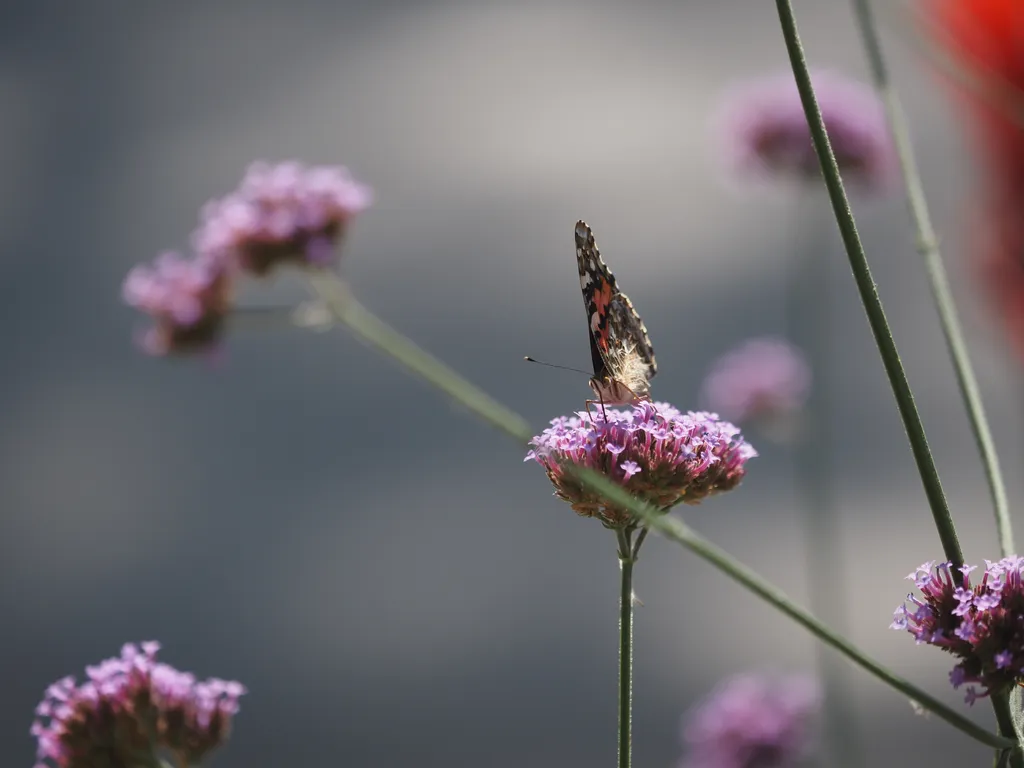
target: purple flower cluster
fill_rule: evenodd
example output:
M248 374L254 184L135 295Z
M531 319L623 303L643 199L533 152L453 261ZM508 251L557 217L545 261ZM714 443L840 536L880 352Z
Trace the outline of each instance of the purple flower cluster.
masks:
M154 355L208 348L220 334L230 303L231 281L226 261L208 257L187 259L173 251L159 255L154 266L138 265L129 272L123 285L123 295L126 303L151 315L155 323L141 338L142 348Z
M997 562L988 561L980 583L972 587L970 575L978 566L961 565L962 584L958 586L953 577L951 564L925 563L908 576L922 593L923 600L911 594L907 598L911 605L902 604L896 609L890 629L910 631L918 642L934 645L961 659L948 676L955 689L968 682L965 698L968 704L994 693L1001 693L1024 679L1024 586L1022 582L1024 558L1012 555Z
M764 337L750 339L717 360L713 365L703 385L702 399L710 409L733 421L740 422L756 419L772 419L798 411L806 402L811 387L811 370L802 352L787 341L779 338Z
M811 738L811 723L821 704L821 691L814 679L802 677L774 679L765 676L745 675L728 679L688 715L684 729L684 740L688 748L682 768L767 768L790 765L807 753Z
M808 125L793 75L788 72L782 75L755 80L737 87L729 95L721 112L719 132L724 137L731 170L742 176L788 176L803 180L818 180L820 176L819 164L812 143ZM870 88L835 73L820 71L811 74L815 93L836 159L846 181L856 183L867 190L888 186L896 177L897 161L881 102Z
M193 238L195 250L201 254L221 254L238 261L243 270L262 276L278 264L290 262L300 265L327 266L333 259L335 244L343 237L348 220L370 205L372 197L370 189L353 180L348 170L342 167L306 167L296 162L276 164L258 163L251 165L237 190L222 199L210 201L201 211L201 223Z
M320 267L329 265L351 219L371 204L371 190L353 180L348 171L341 167L307 167L294 161L279 164L255 163L248 170L237 190L218 200L207 203L202 212L200 224L192 239L196 255L189 260L175 253L161 255L154 266L138 266L129 273L123 285L124 301L154 317L155 325L142 339L144 349L153 354L200 351L215 346L223 329L225 316L231 309L232 283L240 272L263 277L279 264Z
M38 743L36 768L93 768L157 764L154 755L159 749L172 753L180 765L195 764L228 738L240 696L247 691L240 683L215 679L197 681L195 677L156 660L159 643L147 641L140 646L125 644L119 656L86 668L88 680L79 686L69 675L48 687L43 700L36 708L37 718L30 731Z
M634 519L628 511L615 506L584 486L566 468L566 464L582 466L598 471L621 484L633 495L665 510L681 502L695 504L713 494L734 488L744 478L746 461L757 454L734 425L718 420L716 414L701 412L684 413L665 403L640 402L628 410L599 409L591 416L585 412L552 420L550 427L533 439L526 460L535 460L545 469L556 490L554 495L568 502L579 515L599 518L606 526L618 528L628 525Z

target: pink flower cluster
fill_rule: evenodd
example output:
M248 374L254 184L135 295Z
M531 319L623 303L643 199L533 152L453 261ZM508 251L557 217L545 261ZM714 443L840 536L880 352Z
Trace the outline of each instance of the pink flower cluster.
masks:
M909 607L903 603L896 609L890 629L909 631L919 642L933 645L961 659L949 675L955 689L968 682L965 699L970 705L980 698L1005 691L1024 679L1024 585L1022 581L1024 558L1011 556L996 562L987 561L980 583L972 587L970 575L978 566L961 565L962 584L957 585L950 564L925 563L908 576L922 593L922 599L908 594Z
M369 189L353 180L347 169L340 167L305 167L295 161L274 165L259 162L251 165L237 190L223 198L206 203L201 213L201 223L192 240L197 253L220 255L237 260L243 270L259 275L265 274L280 263L291 262L300 265L325 266L331 264L335 245L343 236L346 225L354 215L366 209L371 203L372 195Z
M716 128L723 138L731 170L739 176L789 177L804 181L818 181L820 170L800 96L792 73L753 80L736 87L726 99ZM881 102L870 88L836 73L821 70L812 74L814 89L833 151L844 178L866 190L876 190L890 185L897 178L898 164Z
M823 703L820 685L812 678L796 676L776 679L768 676L747 674L727 679L687 717L684 729L684 740L689 750L680 768L762 768L793 765L810 751L812 721Z
M593 469L620 483L633 495L665 510L679 503L695 504L713 494L735 488L744 477L746 461L757 454L733 424L719 420L715 414L702 412L683 413L666 403L640 402L629 410L597 409L592 417L585 412L552 420L550 427L533 439L526 460L534 460L544 468L555 489L555 495L568 502L579 515L599 518L608 527L620 528L630 524L634 518L628 511L617 507L584 486L566 467L575 464Z
M371 204L371 190L353 180L347 169L340 167L307 167L294 161L278 164L253 163L236 191L203 207L200 224L192 239L196 254L191 260L173 252L161 255L153 267L139 266L131 271L123 284L123 300L153 317L156 325L143 337L143 349L153 354L188 352L211 348L218 339L231 306L231 284L240 271L262 277L281 264L290 263L300 266L323 267L330 264L352 218Z
M36 708L37 719L30 728L38 743L36 768L94 768L98 766L154 765L156 750L166 750L175 756L179 765L195 764L227 739L240 697L247 691L240 683L215 679L199 681L192 675L155 660L160 644L146 641L140 647L127 643L119 656L86 668L88 680L79 686L73 677L66 677L49 686L42 701Z
M811 383L811 371L806 359L800 350L782 338L763 337L749 339L717 360L712 367L703 385L702 400L713 410L733 421L744 422L754 419L770 419L793 413L803 407L809 395Z
M227 261L210 257L186 259L174 252L166 252L157 258L154 265L138 265L128 273L122 292L127 303L151 315L156 322L141 338L142 348L151 354L162 355L171 352L186 352L209 347L221 332L230 303L231 280Z

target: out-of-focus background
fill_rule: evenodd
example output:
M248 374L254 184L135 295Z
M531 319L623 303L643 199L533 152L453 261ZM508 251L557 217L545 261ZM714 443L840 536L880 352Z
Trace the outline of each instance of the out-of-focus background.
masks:
M124 272L167 247L185 247L201 202L230 190L253 158L345 164L376 191L377 204L357 221L346 244L344 271L366 305L540 426L583 405L585 377L524 364L524 354L584 368L590 361L572 247L573 222L582 216L649 327L660 365L655 396L691 408L710 360L747 336L783 331L784 266L810 225L825 233L833 270L836 409L832 416L846 597L854 642L952 705L964 706L946 680L951 658L886 628L917 564L942 557L927 504L842 252L819 193L761 192L726 181L709 120L730 83L788 67L772 4L744 0L491 3L426 2L64 3L48 0L0 6L0 268L4 289L0 516L0 752L8 765L32 764L31 713L48 682L115 653L126 640L161 639L163 659L185 670L238 679L249 687L231 744L213 759L221 767L267 765L578 767L608 764L614 749L617 567L612 535L552 497L547 479L516 447L339 330L321 334L294 329L234 333L219 364L146 358L131 341L144 319L119 302ZM634 740L637 765L672 766L679 759L679 718L722 677L746 669L812 671L814 644L806 634L679 547L651 540L638 569ZM856 203L860 229L942 473L969 562L998 557L987 493L900 196ZM974 170L956 111L919 55L890 29L886 36L1016 509L1023 497L1021 376L966 264ZM748 435L762 451L740 490L681 513L693 526L803 602L807 596L801 523L788 451ZM988 760L984 749L936 720L916 717L905 699L864 674L850 672L850 697L868 765L890 765L912 745L919 765ZM866 80L864 60L846 1L796 4L811 63ZM253 298L289 302L301 294L284 280ZM991 708L977 705L970 716L990 725Z

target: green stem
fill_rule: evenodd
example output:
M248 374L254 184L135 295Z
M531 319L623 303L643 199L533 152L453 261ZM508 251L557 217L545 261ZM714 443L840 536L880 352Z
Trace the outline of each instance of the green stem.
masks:
M619 620L619 668L618 691L618 768L630 768L631 762L632 687L633 651L633 590L632 583L633 569L636 559L631 541L632 531L618 531L619 546L618 551L620 571Z
M944 335L976 444L980 453L993 505L1001 557L1007 557L1015 552L1007 495L995 447L972 365L967 350L924 192L923 184L912 147L906 117L899 97L891 81L869 0L853 0L854 11L861 34L875 88L883 102L905 183L909 213L915 231L917 249L923 259ZM1016 737L1006 697L994 695L992 701L1001 735ZM1011 765L1024 766L1018 759L1011 758Z
M644 541L649 533L649 528L644 527L639 533L633 545L632 554L634 561L637 559L639 551Z
M326 330L333 324L334 318L322 302L311 300L296 306L242 306L233 308L226 319L232 331L239 330L270 330L300 327L316 330Z
M994 747L1013 747L1015 743L985 730L885 668L836 634L806 611L797 606L779 590L759 576L694 534L680 522L633 498L620 486L591 470L573 468L586 484L616 504L631 511L649 527L685 546L740 583L878 678L918 702L921 706L978 741ZM387 326L348 296L344 285L333 275L323 274L314 277L315 287L337 319L351 329L370 345L404 365L429 383L467 405L487 421L520 442L528 441L529 431L521 417L494 402L483 392Z
M1005 557L1015 553L1006 491L994 443L964 339L924 192L923 185L911 143L907 121L901 102L890 78L869 0L853 0L854 10L861 33L874 84L884 105L905 183L909 213L916 235L917 250L923 258L945 338L953 363L958 385L966 407L973 434L980 453L995 513L1001 556Z
M1018 741L1009 702L1009 694L991 696L992 704L995 713L998 729L1000 734ZM994 760L995 765L1002 763L1012 768L1024 768L1024 755L1018 742L1018 748L1011 751L1009 755L1005 755L1003 750L997 750Z
M864 308L895 397L946 557L954 566L953 572L958 582L962 582L962 575L957 567L963 564L962 553L946 499L920 416L879 297L844 189L838 165L831 148L820 110L817 103L794 16L791 0L775 0L788 53L832 206Z
M361 305L352 295L345 283L332 272L323 271L311 274L310 283L332 314L364 341L401 363L412 372L449 395L457 402L493 426L522 443L527 443L534 434L525 420L469 382L436 358L387 325Z
M807 573L809 610L843 634L847 634L846 570L837 519L834 474L834 439L831 416L837 406L833 361L835 357L833 298L830 277L835 244L831 216L822 216L821 205L828 202L816 186L800 200L795 226L801 237L792 247L792 262L788 267L787 332L792 341L805 350L815 381L802 415L808 422L795 441L791 454L803 518L803 543ZM828 648L816 644L816 660L824 695L822 707L823 760L840 768L856 768L863 764L856 717L843 693L845 668L841 659Z
M996 748L1010 748L1017 742L989 732L882 665L845 639L758 574L695 532L678 519L633 497L621 486L596 471L573 465L567 465L586 486L617 506L627 509L648 527L691 551L805 628L821 641L834 648L875 677L904 694L938 717L980 742Z

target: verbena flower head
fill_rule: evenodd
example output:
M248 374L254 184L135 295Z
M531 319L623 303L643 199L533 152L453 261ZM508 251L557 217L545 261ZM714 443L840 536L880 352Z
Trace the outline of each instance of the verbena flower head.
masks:
M723 136L730 166L737 175L748 177L789 177L804 181L819 181L819 165L795 81L791 72L782 75L755 80L735 88L726 99L720 115L719 133ZM868 190L884 187L896 177L897 163L882 105L872 90L857 82L832 72L812 72L812 81L832 147L844 179Z
M665 510L680 502L694 504L713 494L734 488L744 478L746 461L757 454L733 424L718 420L717 414L702 412L683 413L666 403L641 402L626 410L597 407L590 416L585 412L552 420L551 426L533 439L526 460L535 460L545 469L558 497L568 502L579 515L599 518L608 527L623 527L633 520L631 513L612 504L584 486L565 468L564 463L582 466L595 470L619 483L634 496Z
M120 656L86 668L88 680L80 685L70 676L50 685L36 711L37 718L30 729L38 744L36 768L127 768L155 764L154 755L165 751L175 756L175 764L194 765L227 739L244 688L240 683L214 679L203 681L156 660L159 643L151 642L124 645Z
M701 397L710 409L733 421L741 422L763 418L771 419L797 411L806 403L811 384L811 370L802 352L790 343L780 338L764 337L750 339L721 357L713 365L703 385Z
M767 768L789 766L809 752L812 732L811 725L821 704L821 690L813 679L802 677L773 678L756 675L742 675L727 680L687 716L684 728L684 741L688 749L681 768Z
M333 262L336 244L342 239L351 218L368 207L372 199L369 188L357 183L344 167L307 167L294 161L275 165L259 162L250 166L238 189L222 199L211 201L202 209L200 227L194 235L194 245L198 253L228 254L245 270L257 275L264 275L277 265L286 262L304 266L326 266Z
M962 566L963 584L959 588L955 583L950 564L925 563L908 576L922 593L921 599L912 594L896 609L890 629L910 631L919 643L934 645L961 659L949 675L955 689L967 682L966 701L972 705L976 699L1003 692L1024 679L1024 588L1021 576L1024 569L1024 558L1011 556L996 562L986 561L986 568L978 583L972 587L971 576L976 566Z
M123 284L123 299L130 305L152 315L155 323L141 339L143 348L152 354L159 355L208 349L217 341L230 305L231 281L230 266L225 259L210 256L187 259L173 251L158 256L153 266L139 264L129 272Z

